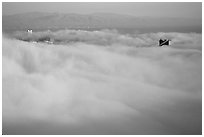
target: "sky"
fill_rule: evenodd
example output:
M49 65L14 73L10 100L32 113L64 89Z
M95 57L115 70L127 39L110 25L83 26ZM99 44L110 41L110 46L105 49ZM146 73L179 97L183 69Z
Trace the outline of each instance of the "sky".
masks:
M119 14L124 14L136 16L160 17L175 17L196 18L202 18L202 3L200 2L146 2L105 2L91 2L93 3L87 2L84 3L80 2L75 2L77 3L71 2L34 2L36 3L30 2L25 3L21 2L3 2L2 10L2 14L5 15L10 15L19 13L34 12L47 12L68 13L89 14L99 12L107 12Z

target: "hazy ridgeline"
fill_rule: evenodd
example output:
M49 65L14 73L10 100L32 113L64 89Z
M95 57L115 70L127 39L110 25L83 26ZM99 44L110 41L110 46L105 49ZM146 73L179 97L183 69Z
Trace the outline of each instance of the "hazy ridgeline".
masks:
M25 31L28 29L32 29L36 31L48 30L49 29L53 31L65 29L77 29L90 30L113 29L117 29L121 33L135 33L136 30L139 33L144 33L155 32L153 33L162 32L182 32L187 33L191 32L202 33L202 20L197 17L193 18L177 17L139 17L127 15L123 15L110 13L105 13L83 14L77 14L71 13L67 14L57 13L51 13L31 12L29 13L18 14L10 15L2 15L2 30L5 32L11 32L20 30Z
M3 134L201 134L202 127L202 53L201 34L193 33L157 33L135 34L121 34L116 31L106 30L96 31L63 30L54 32L50 31L35 32L31 35L23 32L16 32L9 36L3 36L2 53L3 105ZM168 47L157 47L158 38L168 38L172 40L172 46ZM48 37L54 39L54 44L45 44L42 39ZM38 41L38 43L26 42L27 41Z

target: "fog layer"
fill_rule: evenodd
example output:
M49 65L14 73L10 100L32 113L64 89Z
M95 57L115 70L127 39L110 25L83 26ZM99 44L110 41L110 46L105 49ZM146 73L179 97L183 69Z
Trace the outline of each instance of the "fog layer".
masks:
M3 119L3 134L201 134L202 128L202 75L202 68L201 35L193 33L155 33L132 35L122 35L114 31L92 31L94 32L82 31L67 30L55 32L36 32L29 36L19 32L14 34L12 38L3 36L2 53L2 63ZM158 47L157 42L160 37L172 39L172 46L168 47ZM38 40L44 36L48 36L54 40L54 44L49 44ZM38 41L38 43L27 42L20 40Z

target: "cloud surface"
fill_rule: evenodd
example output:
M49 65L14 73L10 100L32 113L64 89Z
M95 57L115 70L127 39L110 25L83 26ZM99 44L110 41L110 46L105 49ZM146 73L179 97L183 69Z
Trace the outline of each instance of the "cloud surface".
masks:
M202 128L202 100L201 96L202 88L202 68L201 35L193 33L154 33L131 35L122 35L114 31L105 30L101 31L87 31L65 30L56 32L37 32L29 36L20 32L14 34L15 39L3 36L2 52L3 74L3 134L201 134ZM157 40L162 37L171 39L173 43L171 47L157 47ZM21 41L17 39L36 41L45 36L54 39L54 44L49 44L42 42L36 43Z

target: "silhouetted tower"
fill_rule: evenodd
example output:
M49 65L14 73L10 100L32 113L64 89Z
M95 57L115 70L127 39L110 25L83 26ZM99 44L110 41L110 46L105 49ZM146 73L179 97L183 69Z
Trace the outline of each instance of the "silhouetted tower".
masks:
M165 45L170 46L171 44L171 40L167 39L160 39L158 45L161 46Z

